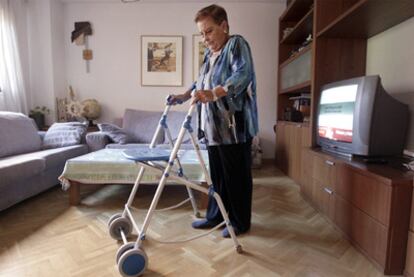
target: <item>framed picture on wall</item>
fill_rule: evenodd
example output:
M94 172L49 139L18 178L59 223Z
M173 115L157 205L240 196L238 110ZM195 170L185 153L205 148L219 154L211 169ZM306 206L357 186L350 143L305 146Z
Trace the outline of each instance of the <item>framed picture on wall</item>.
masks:
M141 86L182 86L183 62L183 36L157 36L143 35L141 38Z
M196 81L199 75L200 69L202 65L203 61L204 54L206 47L202 41L202 36L200 35L196 34L193 37L193 81Z

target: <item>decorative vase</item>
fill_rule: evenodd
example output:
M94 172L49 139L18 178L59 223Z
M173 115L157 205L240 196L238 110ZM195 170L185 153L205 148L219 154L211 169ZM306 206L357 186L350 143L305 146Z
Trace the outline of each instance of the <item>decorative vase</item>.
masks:
M45 124L45 115L41 113L35 113L37 114L32 114L28 116L33 119L35 122L39 130L42 130L40 129L44 128Z

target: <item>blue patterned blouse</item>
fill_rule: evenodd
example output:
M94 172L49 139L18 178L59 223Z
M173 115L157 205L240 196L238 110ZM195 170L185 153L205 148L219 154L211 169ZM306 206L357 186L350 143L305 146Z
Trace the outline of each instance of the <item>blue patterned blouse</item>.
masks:
M204 55L204 59L198 79L190 88L190 90L212 89L218 86L222 86L227 91L227 95L215 101L204 104L198 103L198 114L199 138L204 138L208 145L221 145L243 143L254 137L258 131L258 120L256 94L256 80L252 57L249 45L245 39L239 35L233 35L229 39L214 63L211 74L207 74L210 69L210 63L211 51L207 49ZM201 120L204 120L204 130L201 130ZM205 112L201 113L201 105L204 105ZM210 75L210 80L205 79Z

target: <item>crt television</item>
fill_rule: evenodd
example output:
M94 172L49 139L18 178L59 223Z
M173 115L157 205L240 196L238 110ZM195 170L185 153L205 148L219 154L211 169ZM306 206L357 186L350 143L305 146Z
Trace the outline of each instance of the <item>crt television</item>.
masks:
M384 90L379 75L373 76L365 76L336 82L324 85L321 91L321 95L317 112L316 134L317 138L317 143L321 146L323 150L351 156L356 155L371 157L376 157L396 155L402 154L405 142L409 117L409 112L408 105L402 103L393 98Z

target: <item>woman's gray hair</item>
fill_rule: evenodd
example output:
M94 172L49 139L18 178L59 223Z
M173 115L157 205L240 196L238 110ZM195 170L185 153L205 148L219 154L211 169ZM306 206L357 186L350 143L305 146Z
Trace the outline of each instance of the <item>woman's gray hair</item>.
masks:
M220 6L214 4L209 6L205 7L198 11L194 19L195 23L207 17L211 17L213 19L215 23L219 25L225 20L228 26L228 19L227 14L224 8Z

